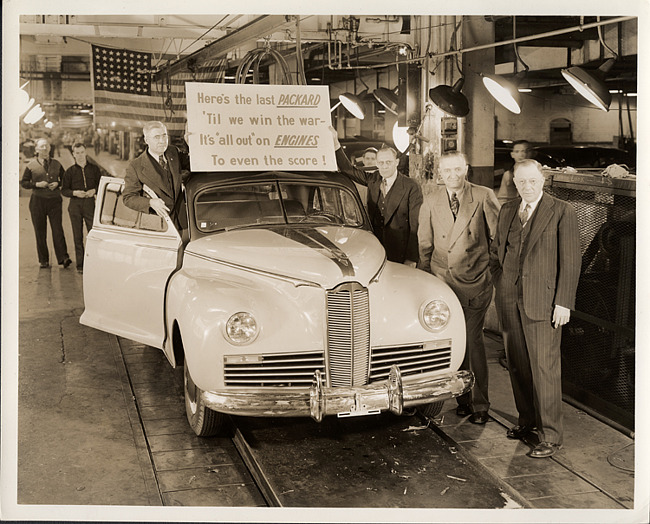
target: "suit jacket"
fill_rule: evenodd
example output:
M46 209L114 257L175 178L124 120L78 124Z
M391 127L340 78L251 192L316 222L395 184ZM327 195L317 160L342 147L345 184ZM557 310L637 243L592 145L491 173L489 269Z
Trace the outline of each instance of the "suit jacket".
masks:
M368 171L352 166L342 149L337 149L336 157L339 170L351 180L368 187L367 205L374 232L385 248L388 260L401 263L407 260L418 262L418 241L417 237L419 209L422 203L422 194L419 184L414 180L399 174L385 199L386 213L382 216L378 205L380 194L382 178L378 171Z
M175 203L174 196L180 197L181 191L181 170L178 150L173 146L169 146L164 154L171 171L173 184L173 191L163 180L164 175L162 167L154 160L147 149L127 166L125 176L125 184L123 192L123 201L126 206L140 212L147 213L151 212L149 205L150 197L144 193L143 188L145 184L155 192L158 197L162 199L169 209L173 211Z
M575 308L575 298L581 267L581 258L577 215L572 205L544 193L535 211L531 217L530 229L522 250L521 274L513 275L503 271L503 263L505 258L507 239L513 220L519 220L518 212L521 202L520 198L505 203L499 214L496 237L491 247L490 258L490 266L497 286L502 279L515 283L518 277L522 278L524 310L527 316L534 320L551 320L554 306L558 305L571 309Z
M448 194L445 185L436 186L425 198L420 211L418 235L420 251L420 268L430 272L447 282L459 298L463 305L491 286L489 267L489 250L490 244L496 233L499 204L493 191L485 187L466 182L460 196L459 211L455 221L449 203Z

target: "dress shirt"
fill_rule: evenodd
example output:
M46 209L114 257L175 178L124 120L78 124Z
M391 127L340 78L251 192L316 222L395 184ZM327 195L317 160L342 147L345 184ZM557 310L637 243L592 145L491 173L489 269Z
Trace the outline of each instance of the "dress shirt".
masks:
M529 207L530 205L528 215L528 221L534 212L543 195L543 190L539 195L537 199L535 201L528 203L522 197L522 201L519 207L519 213L521 214L524 210L527 204Z
M395 172L392 176L385 179L382 179L382 188L385 184L385 191L384 196L386 196L388 192L389 192L396 180L397 176L397 172Z

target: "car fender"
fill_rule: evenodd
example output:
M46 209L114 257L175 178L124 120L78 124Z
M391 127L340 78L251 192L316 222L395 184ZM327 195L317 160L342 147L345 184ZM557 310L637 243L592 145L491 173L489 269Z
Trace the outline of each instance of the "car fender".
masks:
M223 361L225 355L250 354L273 354L286 352L323 351L326 343L324 327L320 321L324 315L324 290L315 286L297 286L289 282L221 266L213 263L211 268L183 268L173 276L169 286L167 302L167 321L170 334L176 323L181 333L186 362L190 369L194 381L202 390L213 390L223 387ZM225 337L225 327L229 318L237 312L246 312L254 315L260 332L253 342L245 345L236 345Z
M401 264L388 262L378 280L369 286L371 305L372 325L371 346L409 345L425 341L434 341L444 339L451 339L452 355L451 367L455 370L459 368L464 357L466 335L464 314L459 301L452 289L442 280L427 272ZM443 330L432 332L423 326L420 317L421 309L432 300L442 300L447 304L450 310L449 322Z

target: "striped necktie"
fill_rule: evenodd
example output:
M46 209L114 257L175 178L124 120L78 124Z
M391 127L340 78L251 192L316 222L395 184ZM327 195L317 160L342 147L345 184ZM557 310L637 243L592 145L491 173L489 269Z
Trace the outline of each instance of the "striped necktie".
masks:
M459 201L457 197L457 195L454 191L451 196L450 203L451 210L454 216L454 218L456 218L459 211Z
M526 204L523 210L520 210L519 215L519 216L522 226L525 225L529 218L530 209L530 205Z

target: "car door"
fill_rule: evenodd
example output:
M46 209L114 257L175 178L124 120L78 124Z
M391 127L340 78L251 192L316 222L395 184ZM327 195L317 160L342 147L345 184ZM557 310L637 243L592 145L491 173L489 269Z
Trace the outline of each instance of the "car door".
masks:
M169 277L177 266L181 239L171 220L154 215L137 212L125 206L122 201L123 179L102 176L98 191L93 226L87 237L84 262L83 284L85 309L80 319L82 324L161 349L165 338L164 312L166 287Z

